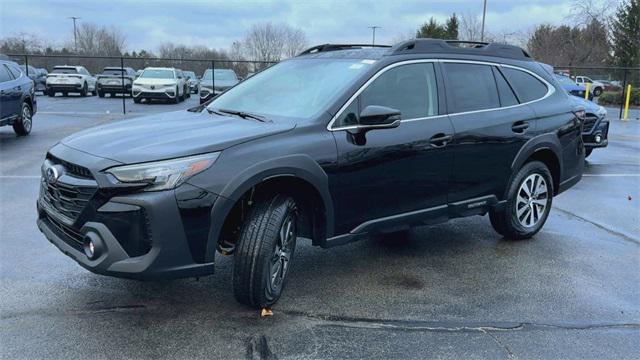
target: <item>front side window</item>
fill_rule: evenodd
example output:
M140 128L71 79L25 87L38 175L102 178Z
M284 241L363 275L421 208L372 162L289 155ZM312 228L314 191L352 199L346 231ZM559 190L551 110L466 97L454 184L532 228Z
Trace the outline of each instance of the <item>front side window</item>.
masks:
M529 102L534 100L538 100L546 95L548 91L547 86L542 82L532 75L523 71L503 66L501 70L502 70L506 78L515 91L521 103Z
M447 79L447 92L450 103L453 109L449 109L450 112L455 113L488 109L498 108L500 105L496 82L494 78L491 66L478 64L456 63L444 63L444 67Z
M386 71L371 83L360 95L360 111L370 105L386 106L400 111L402 119L413 119L437 115L438 111L437 100L437 90L434 67L433 63L419 63L399 66Z
M10 75L9 71L6 66L7 65L0 65L0 83L3 82L5 82L13 80L12 76Z

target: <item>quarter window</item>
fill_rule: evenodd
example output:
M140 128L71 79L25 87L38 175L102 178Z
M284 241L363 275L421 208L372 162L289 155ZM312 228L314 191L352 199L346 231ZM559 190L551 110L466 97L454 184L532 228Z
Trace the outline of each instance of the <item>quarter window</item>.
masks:
M500 107L498 92L496 84L491 67L486 65L455 63L445 63L444 68L446 72L447 80L447 92L450 104L454 113L496 108Z
M528 73L523 71L507 67L502 67L502 70L506 78L516 93L521 103L529 102L544 97L548 91L547 86L535 77Z

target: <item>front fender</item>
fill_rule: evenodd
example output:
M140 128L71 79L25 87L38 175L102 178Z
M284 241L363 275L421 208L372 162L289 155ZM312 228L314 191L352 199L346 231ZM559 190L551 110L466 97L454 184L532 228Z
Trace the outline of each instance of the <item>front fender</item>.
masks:
M324 170L309 156L300 154L280 157L260 162L249 167L231 179L219 193L220 197L215 203L211 212L211 223L207 247L206 261L213 261L215 254L218 239L226 218L236 203L248 190L264 181L275 177L290 176L303 180L312 185L321 197L326 214L326 233L328 237L333 235L334 223L334 215L333 204L329 190L329 179Z

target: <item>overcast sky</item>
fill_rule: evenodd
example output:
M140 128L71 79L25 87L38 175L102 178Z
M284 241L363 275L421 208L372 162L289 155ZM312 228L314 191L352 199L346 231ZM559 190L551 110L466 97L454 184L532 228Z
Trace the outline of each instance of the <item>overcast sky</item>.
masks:
M410 0L382 0L378 1L338 0L204 1L113 0L109 1L77 0L0 0L0 37L23 32L33 33L44 39L61 45L73 38L73 26L69 16L81 17L80 22L90 22L119 28L126 36L128 50L150 49L154 50L165 41L189 45L202 45L212 48L228 48L233 42L241 39L253 23L265 22L284 22L303 29L306 33L310 44L356 42L371 42L371 25L382 26L377 31L377 43L389 43L403 33L413 32L422 23L432 17L443 20L452 13L482 15L483 0L414 1ZM570 11L571 0L488 0L487 19L487 30L498 34L529 30L538 23L559 24L565 20Z

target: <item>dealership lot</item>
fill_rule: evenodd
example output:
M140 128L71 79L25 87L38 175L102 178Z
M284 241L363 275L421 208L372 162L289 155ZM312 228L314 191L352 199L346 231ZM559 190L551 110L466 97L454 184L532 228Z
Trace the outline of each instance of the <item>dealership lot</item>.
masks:
M44 239L35 226L39 167L47 148L66 135L85 128L123 119L121 98L39 97L39 112L34 119L34 130L28 137L16 138L10 128L0 128L0 289L0 351L5 358L75 357L80 358L132 357L213 358L421 358L426 357L503 358L628 358L640 351L640 121L621 122L612 118L609 148L594 151L585 169L585 177L578 185L556 199L548 223L533 241L505 242L492 229L486 217L467 218L441 225L416 229L403 236L383 236L325 251L303 243L298 248L289 284L272 317L263 319L254 311L235 303L230 287L232 258L217 257L217 274L200 280L188 279L166 282L139 282L94 275L81 268ZM189 108L198 104L196 95L181 104L135 104L127 97L127 117ZM639 117L636 109L629 118Z

